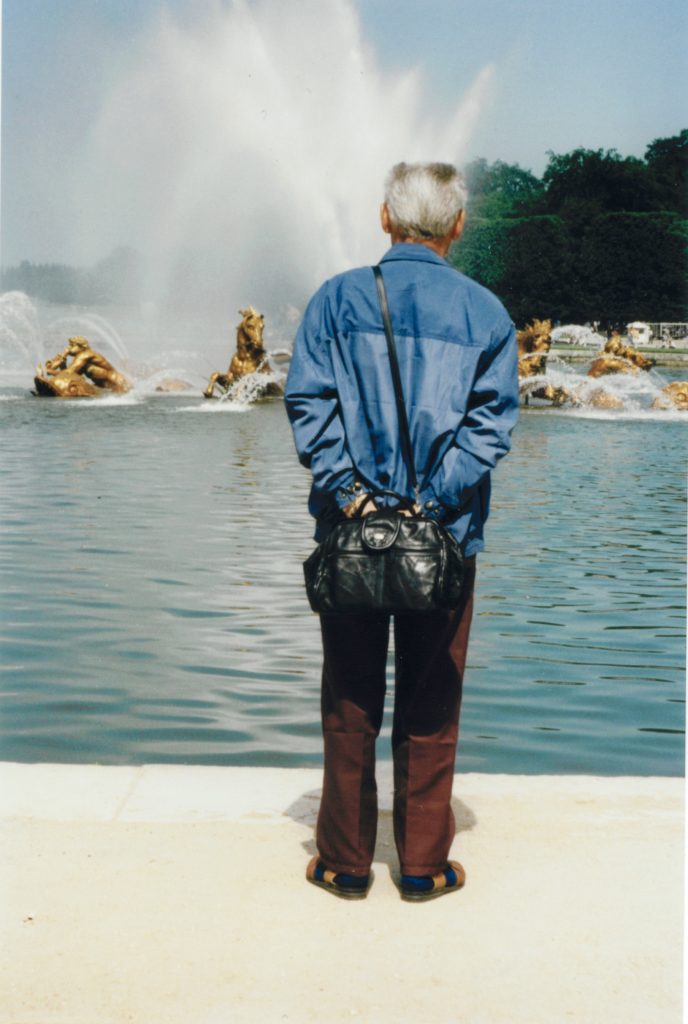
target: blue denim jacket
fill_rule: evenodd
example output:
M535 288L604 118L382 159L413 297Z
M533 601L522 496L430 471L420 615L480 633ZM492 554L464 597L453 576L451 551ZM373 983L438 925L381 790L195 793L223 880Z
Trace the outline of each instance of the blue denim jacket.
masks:
M457 271L426 246L410 243L394 244L381 261L395 338L419 486L419 499L426 513L444 523L470 556L483 549L483 527L489 511L490 471L508 450L518 411L517 350L514 327L505 309L492 293ZM313 474L309 510L316 519L316 539L322 539L343 508L360 489L385 488L414 498L400 446L398 421L384 330L372 269L367 266L343 273L325 282L309 303L296 337L286 388L286 405L300 461Z

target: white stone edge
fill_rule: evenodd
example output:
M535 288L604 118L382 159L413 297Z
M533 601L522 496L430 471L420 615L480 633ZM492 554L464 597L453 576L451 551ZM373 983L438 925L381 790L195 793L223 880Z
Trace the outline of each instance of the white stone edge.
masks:
M27 819L61 821L124 822L240 822L248 824L279 824L291 820L310 825L315 821L323 776L320 768L218 767L174 765L117 766L0 762L0 819ZM682 813L685 794L685 779L678 777L555 775L519 775L459 773L455 776L454 796L461 801L508 798L515 801L533 801L552 796L581 803L646 799L659 812L660 804L670 811ZM382 763L377 771L381 809L391 808L391 766Z

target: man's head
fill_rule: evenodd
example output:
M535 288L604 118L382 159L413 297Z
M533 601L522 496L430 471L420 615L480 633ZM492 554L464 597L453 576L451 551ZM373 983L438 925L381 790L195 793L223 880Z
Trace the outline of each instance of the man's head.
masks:
M454 165L442 163L425 163L407 164L402 162L392 167L385 184L385 199L381 209L382 229L391 234L393 243L402 241L426 244L434 249L447 251L451 242L459 237L463 228L467 193L465 183Z

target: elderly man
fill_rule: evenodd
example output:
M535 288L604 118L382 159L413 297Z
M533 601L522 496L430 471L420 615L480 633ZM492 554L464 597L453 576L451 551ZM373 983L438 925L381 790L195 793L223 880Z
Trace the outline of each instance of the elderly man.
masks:
M393 242L380 264L388 296L420 489L416 497L425 515L438 518L461 543L468 566L461 604L457 611L394 615L395 693L392 740L394 767L394 835L401 868L400 893L406 900L424 900L458 890L466 879L460 863L448 860L455 829L451 798L464 668L472 612L476 554L483 548L483 530L489 507L491 469L508 450L518 408L517 348L513 324L496 296L452 268L444 258L464 228L466 192L461 177L451 164L397 164L388 176L380 223ZM296 339L286 390L286 403L300 460L313 474L309 508L316 521L316 539L321 540L340 516L365 515L375 508L367 493L386 488L412 498L402 452L389 362L372 268L350 270L326 282L310 301ZM307 880L342 898L363 898L368 892L377 826L375 743L382 724L390 616L379 614L320 615L323 648L322 719L324 742L324 784L317 826L317 855L307 867Z

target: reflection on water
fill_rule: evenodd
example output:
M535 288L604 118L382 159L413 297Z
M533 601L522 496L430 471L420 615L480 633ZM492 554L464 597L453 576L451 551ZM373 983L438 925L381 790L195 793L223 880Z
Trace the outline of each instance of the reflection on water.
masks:
M302 589L301 561L311 548L311 524L305 511L308 477L296 462L282 404L272 401L238 415L229 403L204 403L201 398L137 396L78 403L33 399L8 391L0 405L3 431L0 555L2 594L0 709L3 759L118 763L167 762L298 766L319 761L319 633ZM487 551L479 560L478 604L469 657L458 768L478 771L680 774L683 768L685 511L684 506L685 425L674 418L601 420L534 409L523 414L512 453L497 472ZM388 730L380 744L380 758L389 757Z

